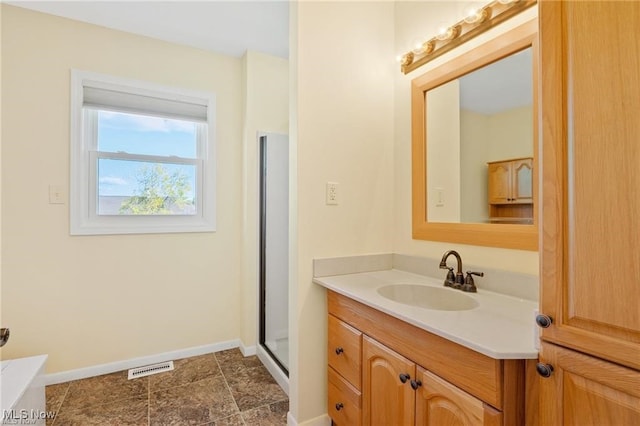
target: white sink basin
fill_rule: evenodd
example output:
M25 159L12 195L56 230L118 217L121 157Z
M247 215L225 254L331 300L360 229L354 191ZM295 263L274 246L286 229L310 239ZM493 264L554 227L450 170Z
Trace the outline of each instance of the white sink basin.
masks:
M478 306L478 302L473 298L463 293L459 290L455 290L443 287L435 287L413 284L394 284L378 288L377 291L380 295L390 300L400 303L432 310L454 311L469 310Z

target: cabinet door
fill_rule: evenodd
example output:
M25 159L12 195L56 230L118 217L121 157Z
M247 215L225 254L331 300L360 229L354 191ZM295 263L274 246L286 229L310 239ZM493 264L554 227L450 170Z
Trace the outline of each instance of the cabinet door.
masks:
M523 159L521 160L517 160L512 163L512 202L521 203L533 203L533 163L532 159Z
M488 165L488 182L489 180L488 188L489 192L488 196L490 204L508 204L511 197L510 185L511 187L511 168L509 162L504 162L502 163L493 163Z
M640 20L640 2L570 1L541 1L540 6L541 63L542 93L543 186L541 268L541 312L552 317L553 323L540 333L543 339L640 370L640 242L640 118L640 54L637 25Z
M540 361L553 367L553 372L549 378L540 378L540 389L541 425L552 425L581 426L586 425L635 426L640 424L640 372L544 342L541 346Z
M479 426L484 424L484 409L482 401L468 394L430 372L418 366L418 376L423 385L418 388L416 399L416 426Z
M413 426L415 417L414 405L415 397L415 391L411 388L410 380L415 378L415 364L371 338L363 336L363 386L362 390L363 402L363 425L369 425L378 426L382 425L407 426ZM400 373L409 376L404 384L400 378Z

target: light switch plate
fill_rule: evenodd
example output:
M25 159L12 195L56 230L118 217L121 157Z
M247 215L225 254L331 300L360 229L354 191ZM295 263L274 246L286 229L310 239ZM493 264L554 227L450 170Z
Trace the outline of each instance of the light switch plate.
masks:
M49 185L49 204L64 204L66 199L66 195L63 186L59 185Z

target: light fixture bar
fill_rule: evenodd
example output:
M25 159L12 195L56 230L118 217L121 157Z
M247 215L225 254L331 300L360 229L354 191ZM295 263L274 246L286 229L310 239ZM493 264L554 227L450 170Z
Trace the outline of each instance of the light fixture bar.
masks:
M424 42L421 49L415 49L404 54L400 59L401 71L406 74L449 51L515 15L536 4L538 0L495 0L480 8L473 14L450 26L441 33Z

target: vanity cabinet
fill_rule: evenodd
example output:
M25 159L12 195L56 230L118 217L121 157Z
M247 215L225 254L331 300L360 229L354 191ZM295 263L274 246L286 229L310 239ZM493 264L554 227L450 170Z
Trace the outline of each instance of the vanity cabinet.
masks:
M637 23L640 19L640 2L604 2L544 1L540 3L542 138L541 295L541 340L540 366L544 375L540 378L541 424L570 424L640 425L640 291L640 246L637 239L640 234L640 151L638 141L640 126L640 53L638 48Z
M364 336L363 357L364 376L363 389L364 425L422 425L427 426L450 425L466 425L470 426L490 424L500 424L501 413L495 412L496 416L485 423L485 408L483 402L461 390L373 339Z
M329 314L328 375L329 390L328 412L335 425L439 425L443 424L462 425L520 425L525 423L525 360L499 360L491 358L407 323L333 291L327 293Z
M530 223L533 219L533 158L528 157L492 162L488 162L488 198L490 209L490 222Z

